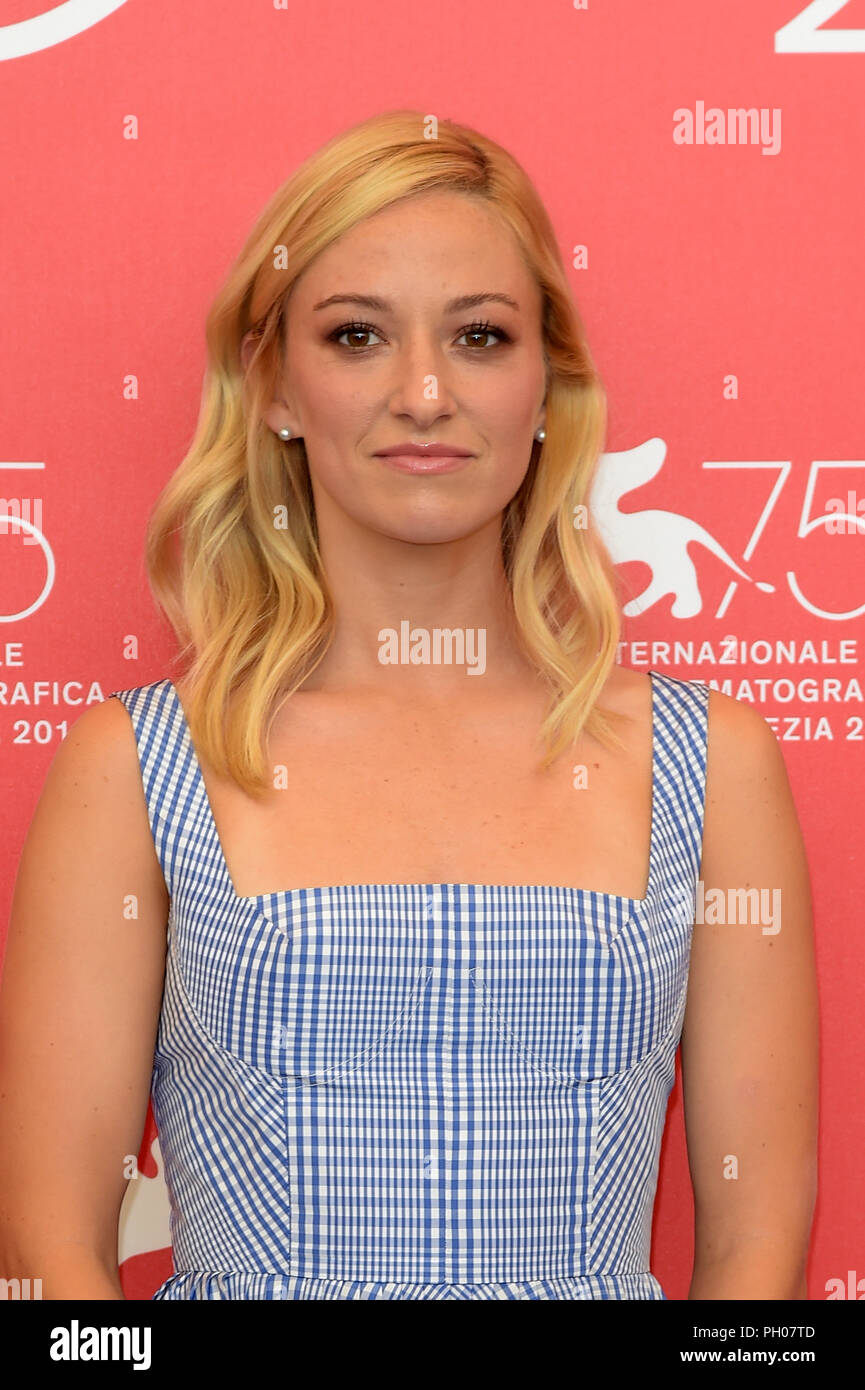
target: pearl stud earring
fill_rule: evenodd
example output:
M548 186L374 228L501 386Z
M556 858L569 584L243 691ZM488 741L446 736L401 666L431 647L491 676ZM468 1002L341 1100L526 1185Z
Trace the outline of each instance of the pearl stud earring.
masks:
M292 431L288 427L283 427L278 431L280 439L286 440L290 439L292 435Z
M544 428L539 428L535 433L535 439L539 442L543 442L546 437L546 432Z

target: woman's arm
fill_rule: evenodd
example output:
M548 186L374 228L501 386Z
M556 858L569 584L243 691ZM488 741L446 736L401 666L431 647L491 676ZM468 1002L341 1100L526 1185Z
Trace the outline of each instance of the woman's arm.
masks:
M781 751L769 725L753 707L713 691L710 695L706 801L701 872L705 917L710 917L711 890L722 889L727 924L695 921L681 1056L688 1154L695 1199L695 1257L689 1299L807 1299L805 1270L816 1191L818 1088L818 1014L809 874L802 837ZM745 920L743 889L763 889L760 922Z
M164 974L168 896L150 832L132 724L121 701L110 699L82 714L58 749L32 819L18 868L0 996L0 1275L6 1278L42 1278L43 1298L123 1299L117 1264L118 1218L128 1179L129 1156L137 1157L146 1116Z

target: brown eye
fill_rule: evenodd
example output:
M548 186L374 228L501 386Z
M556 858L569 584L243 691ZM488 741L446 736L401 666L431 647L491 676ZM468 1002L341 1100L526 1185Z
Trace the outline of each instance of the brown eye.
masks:
M472 324L462 331L461 337L495 337L504 342L512 341L504 330L493 324L484 322ZM500 343L495 343L491 346L498 346ZM468 346L486 346L476 344Z
M333 341L352 350L361 350L371 344L353 342L343 343L339 342L342 337L347 336L351 338L366 337L373 333L377 336L376 331L372 325L359 322L353 322L340 326L329 335L329 341Z

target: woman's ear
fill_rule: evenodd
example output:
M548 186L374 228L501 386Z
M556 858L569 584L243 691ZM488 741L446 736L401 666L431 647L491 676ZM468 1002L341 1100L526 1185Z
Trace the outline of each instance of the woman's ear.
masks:
M278 433L282 428L291 428L294 435L295 431L290 411L285 401L280 398L272 401L262 413L262 417L265 422L274 433ZM247 332L241 341L240 354L244 374L248 371L251 360L255 352L260 335L256 330L252 329Z

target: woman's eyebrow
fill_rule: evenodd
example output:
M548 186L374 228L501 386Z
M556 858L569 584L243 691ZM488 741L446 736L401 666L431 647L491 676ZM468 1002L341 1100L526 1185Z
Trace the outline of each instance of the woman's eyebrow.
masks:
M519 304L507 294L495 292L486 292L458 297L449 301L444 307L445 313L459 312L473 308L487 302L499 302L505 304L519 312ZM314 311L322 310L336 303L350 303L365 307L378 312L390 312L393 308L391 302L376 296L347 293L340 293L328 297L313 306Z

